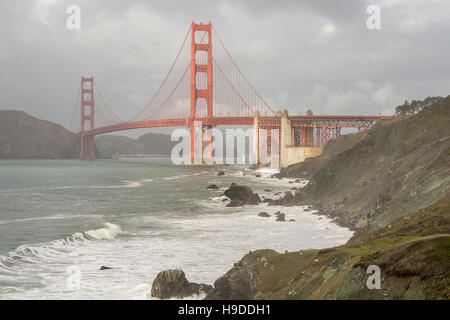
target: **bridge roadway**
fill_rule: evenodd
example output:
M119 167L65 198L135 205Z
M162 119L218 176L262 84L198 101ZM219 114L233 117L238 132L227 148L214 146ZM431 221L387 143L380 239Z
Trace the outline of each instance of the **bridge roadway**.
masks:
M392 117L387 116L321 116L295 115L288 117L291 123L292 127L316 127L365 128L369 127L378 120L386 120ZM87 137L107 133L126 130L135 129L157 127L172 127L189 126L191 120L187 118L152 120L132 122L127 122L115 124L84 131L83 136ZM211 117L195 118L195 121L201 121L203 126L229 125L244 126L252 126L254 123L254 116L248 116L246 117ZM281 118L277 116L259 116L259 126L262 128L279 127Z

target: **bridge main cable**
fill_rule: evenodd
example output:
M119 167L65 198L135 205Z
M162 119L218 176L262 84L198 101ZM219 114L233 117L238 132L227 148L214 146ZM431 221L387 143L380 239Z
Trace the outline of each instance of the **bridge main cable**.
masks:
M187 72L190 68L190 62L187 66L187 67L179 80L177 84L171 92L167 97L155 111L149 116L143 119L145 120L143 121L151 119L151 117L157 113L167 102L172 96L176 90L179 86L181 82L184 78Z
M98 93L106 108L113 116L113 117L117 119L118 121L111 120L111 119L107 117L100 111L105 118L106 119L111 122L116 123L120 123L125 121L115 114L112 110L106 102L106 101L101 93L101 92L96 83L96 81L94 81L94 85ZM97 107L98 109L98 106Z
M234 92L247 107L251 112L253 115L254 113L254 111L241 95L237 90L235 87L228 78L214 57L213 58L213 62L214 60L215 64L222 75Z
M183 49L185 45L191 30L192 26L190 26L188 30L184 40L172 65L161 85L154 95L144 108L144 109L139 112L136 116L128 120L127 122L132 122L138 118L140 116L149 108L152 103L164 86L174 68Z
M218 40L221 45L232 62L237 69L240 74L244 79L253 91L258 97L273 114L276 115L274 111L270 106L262 97L258 92L253 86L243 73L225 46L221 38L215 29L212 25L212 29Z
M72 128L73 121L74 121L77 110L79 110L78 107L79 100L80 96L81 88L81 82L76 96L77 97L76 100L73 113L72 116L69 126L69 130L73 129Z

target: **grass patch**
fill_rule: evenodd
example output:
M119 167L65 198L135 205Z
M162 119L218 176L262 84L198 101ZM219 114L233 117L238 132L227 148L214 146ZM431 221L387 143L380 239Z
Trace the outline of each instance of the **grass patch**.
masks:
M433 249L428 251L427 254L429 254L430 258L429 262L444 262L448 264L450 263L450 237L444 237L442 238L434 240L438 242L438 243Z

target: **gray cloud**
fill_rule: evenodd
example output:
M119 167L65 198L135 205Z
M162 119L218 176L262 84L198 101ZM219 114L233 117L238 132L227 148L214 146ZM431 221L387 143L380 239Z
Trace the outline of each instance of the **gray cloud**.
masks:
M34 1L3 1L0 6L0 109L20 109L38 117L57 122L67 126L71 116L81 75L94 75L108 103L122 118L130 118L146 104L160 84L172 62L192 20L206 22L210 19L244 72L269 103L279 109L286 108L295 113L302 112L308 107L318 114L391 114L395 105L406 99L421 98L431 95L448 95L450 86L450 43L447 38L450 33L450 3L446 1L395 0L365 1L167 1L93 1L38 0ZM366 7L369 3L381 5L382 30L371 31L366 28ZM69 4L79 4L82 11L82 29L78 31L67 30L65 23L67 16L66 9Z

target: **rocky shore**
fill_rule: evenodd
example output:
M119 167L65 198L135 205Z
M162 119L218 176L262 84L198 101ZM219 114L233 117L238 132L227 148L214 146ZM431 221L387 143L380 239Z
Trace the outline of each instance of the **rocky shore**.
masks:
M329 143L321 156L281 170L278 177L292 179L307 178L311 181L305 187L262 200L270 205L293 206L310 205L321 213L332 216L337 223L356 231L354 235L345 245L321 250L308 250L280 253L267 249L249 252L226 273L215 281L214 287L206 292L206 299L450 299L450 275L450 130L450 96L414 115L395 118L384 123L379 123L369 131L340 137ZM249 187L232 185L225 193L234 205L258 204L261 200ZM378 266L381 271L381 289L368 289L368 266ZM261 219L270 218L266 212L261 212Z

